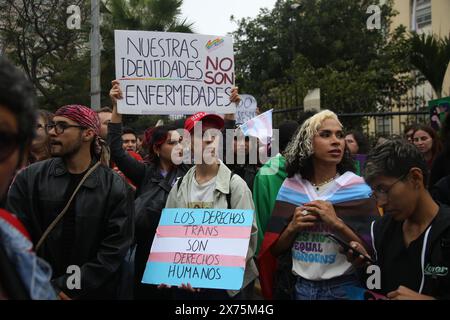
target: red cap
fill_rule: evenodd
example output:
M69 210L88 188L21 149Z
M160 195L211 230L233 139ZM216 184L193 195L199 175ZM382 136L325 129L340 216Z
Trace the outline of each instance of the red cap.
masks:
M213 124L215 128L221 130L224 126L224 122L223 118L218 115L214 114L210 114L203 112L198 112L185 120L184 127L188 132L191 132L197 122L207 120L208 122Z

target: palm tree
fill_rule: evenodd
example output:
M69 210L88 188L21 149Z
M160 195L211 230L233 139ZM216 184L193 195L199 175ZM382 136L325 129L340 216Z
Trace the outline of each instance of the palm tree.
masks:
M114 30L164 31L171 32L193 33L192 27L193 23L188 23L186 19L181 19L181 12L182 0L103 0L101 10L103 17L103 21L101 31L103 43L102 60L102 73L101 77L102 85L102 101L105 105L109 105L109 89L111 84L111 80L115 78L114 43Z
M180 19L182 0L111 0L105 3L112 17L112 23L115 29L130 29L137 30L160 31L179 32L192 33L192 23L187 23L186 19L182 20Z
M442 98L442 91L444 79L450 60L450 37L440 38L435 35L430 35L413 33L410 38L411 50L410 56L412 65L419 71L420 71L425 78L431 85L435 92L438 98Z

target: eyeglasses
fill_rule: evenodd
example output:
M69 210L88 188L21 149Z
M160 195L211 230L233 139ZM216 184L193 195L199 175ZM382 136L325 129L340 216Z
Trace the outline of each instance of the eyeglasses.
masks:
M390 185L387 189L383 189L379 187L375 188L377 189L372 189L372 192L371 197L375 199L382 202L386 202L388 199L388 197L389 193L396 184L404 179L407 175L402 175L400 178Z
M7 159L17 148L23 140L19 134L12 133L6 132L1 132L0 130L0 162L1 162Z
M47 132L49 132L53 129L55 129L55 133L59 135L60 134L64 133L65 130L72 127L77 128L86 129L86 127L85 126L75 125L70 125L66 123L62 122L57 122L59 123L55 123L46 125Z

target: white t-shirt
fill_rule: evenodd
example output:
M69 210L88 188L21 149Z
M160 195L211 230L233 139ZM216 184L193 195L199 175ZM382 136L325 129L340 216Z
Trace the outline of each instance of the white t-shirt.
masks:
M193 182L191 186L189 199L188 206L190 208L200 208L204 209L213 208L214 196L214 192L216 185L216 181L217 177L215 177L203 184L199 184L196 180L194 176Z
M321 222L317 227L308 229L302 232L298 233L293 245L292 250L293 265L292 270L294 274L308 280L317 281L330 279L354 272L352 266L347 260L345 255L339 253L339 246L329 239L325 234L334 232L326 225ZM336 190L336 179L318 188L313 186L307 181L303 180L305 186L309 189L309 193L316 196L322 198L326 197Z

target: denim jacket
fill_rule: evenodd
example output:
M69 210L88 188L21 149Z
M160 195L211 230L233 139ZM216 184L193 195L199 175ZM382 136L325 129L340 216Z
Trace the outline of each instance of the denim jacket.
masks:
M15 267L19 276L31 299L36 300L56 300L56 295L50 282L52 271L50 265L42 259L36 256L32 249L33 245L24 235L11 224L3 218L0 218L0 242L11 262Z

